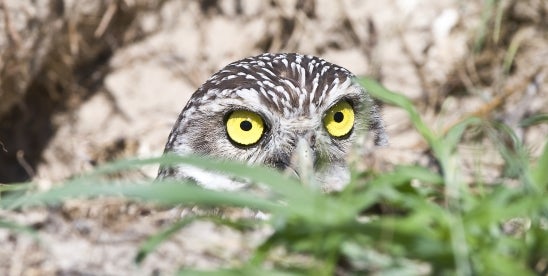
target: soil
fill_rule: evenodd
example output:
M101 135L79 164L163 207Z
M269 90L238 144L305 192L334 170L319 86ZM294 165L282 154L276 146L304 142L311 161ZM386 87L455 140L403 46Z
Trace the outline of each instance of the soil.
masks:
M192 93L212 74L230 62L264 52L296 52L315 55L347 68L355 74L373 77L387 87L412 99L428 124L439 133L470 114L506 122L518 133L529 149L533 158L539 154L548 134L548 126L544 124L523 128L518 123L530 115L548 112L548 4L542 0L502 1L494 7L479 1L426 0L422 1L339 1L317 0L279 1L228 0L224 1L172 1L146 6L139 12L131 12L131 4L119 4L108 22L109 3L98 9L92 30L115 34L114 29L123 29L119 36L92 36L83 46L103 43L111 50L103 59L97 50L91 59L83 54L66 67L71 76L66 84L59 85L59 76L48 78L51 67L42 67L43 76L38 82L32 73L21 97L6 106L0 114L0 148L1 184L31 180L41 189L47 189L71 177L110 161L122 158L159 156L174 122ZM138 265L134 261L139 246L150 236L187 214L184 208L165 208L113 198L101 198L90 200L70 200L60 205L19 210L0 210L0 217L37 229L39 242L29 235L19 234L0 228L0 275L130 275L171 274L180 267L209 268L232 266L244 263L252 249L269 233L269 229L240 232L208 222L196 222L183 229ZM363 165L378 170L385 170L396 164L428 164L430 160L426 144L412 127L405 113L395 107L385 106L383 110L391 145L377 150ZM503 162L494 149L472 136L460 148L465 174L476 178L478 172L490 179L500 177ZM26 39L16 25L10 32L0 33ZM153 167L142 170L143 177L154 177L158 168ZM56 97L46 94L51 86L62 92ZM0 100L6 99L7 90L0 90ZM121 15L132 16L130 20L119 20ZM4 16L14 10L0 9ZM10 48L1 48L5 55ZM77 25L76 33L84 31Z

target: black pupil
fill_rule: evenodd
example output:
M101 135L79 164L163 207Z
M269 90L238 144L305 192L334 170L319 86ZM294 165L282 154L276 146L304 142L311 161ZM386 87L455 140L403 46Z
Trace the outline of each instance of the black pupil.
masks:
M240 128L245 131L247 131L251 130L252 126L251 122L250 122L246 120L247 121L242 121L240 124Z
M343 113L339 111L340 112L336 112L334 115L334 117L333 117L335 122L339 123L343 121L344 117Z

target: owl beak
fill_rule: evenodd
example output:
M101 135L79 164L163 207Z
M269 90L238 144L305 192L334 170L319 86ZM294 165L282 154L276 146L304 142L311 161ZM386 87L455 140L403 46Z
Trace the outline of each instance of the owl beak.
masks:
M316 186L314 174L314 164L315 164L317 155L315 151L315 137L311 135L306 135L298 138L295 149L292 154L289 165L286 169L287 172L295 174L299 178L303 184L309 186L314 187Z

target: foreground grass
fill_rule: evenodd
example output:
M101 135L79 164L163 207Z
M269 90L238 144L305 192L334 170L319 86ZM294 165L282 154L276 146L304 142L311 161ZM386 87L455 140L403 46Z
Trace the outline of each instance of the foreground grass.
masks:
M248 228L268 223L275 232L255 250L253 256L245 266L214 272L227 275L302 274L353 274L374 273L404 275L430 274L439 275L544 275L548 273L548 144L538 160L530 160L525 147L507 126L488 123L477 118L466 118L443 134L437 134L424 123L411 103L403 97L386 90L372 80L359 80L374 96L387 103L398 106L407 111L414 126L428 144L439 170L427 167L402 165L387 173L355 172L351 184L341 193L325 195L271 169L193 157L166 156L161 158L125 161L107 165L90 174L73 179L47 191L34 191L32 185L3 187L0 208L8 209L47 204L56 204L75 197L119 196L166 205L232 206L247 207L271 213L268 221L231 221L216 217L190 217L173 224L144 243L137 255L136 262L140 262L163 241L194 220L206 219L238 229ZM268 186L274 193L261 197L246 191L231 193L205 190L190 184L173 181L133 183L114 183L104 180L103 175L158 163L167 164L185 163L206 169L212 169ZM455 150L465 132L472 126L487 126L497 134L491 142L498 146L501 155L506 161L506 176L491 184L480 178L477 183L464 183L459 170L459 157ZM314 260L306 264L276 263L268 271L265 265L271 252L281 246L289 257L293 254L305 255ZM35 232L23 226L0 220L0 226L19 232ZM509 220L518 226L509 231L502 230ZM477 192L469 187L482 187L481 192ZM509 189L509 182L520 183ZM181 271L194 274L198 271Z

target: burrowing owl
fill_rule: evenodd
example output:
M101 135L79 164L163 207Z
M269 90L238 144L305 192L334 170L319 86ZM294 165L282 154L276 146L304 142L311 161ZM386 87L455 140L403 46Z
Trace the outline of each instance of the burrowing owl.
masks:
M340 190L349 180L349 171L346 158L359 135L370 133L376 146L387 143L383 125L377 106L363 88L354 81L354 75L346 69L314 56L295 54L271 54L267 53L233 62L209 78L192 96L180 114L170 134L164 152L173 152L181 155L192 154L213 156L255 164L263 164L280 170L298 172L295 155L298 147L309 153L316 181L325 190ZM158 178L170 177L193 180L203 187L214 189L238 189L245 185L222 175L201 170L190 166L160 167Z

